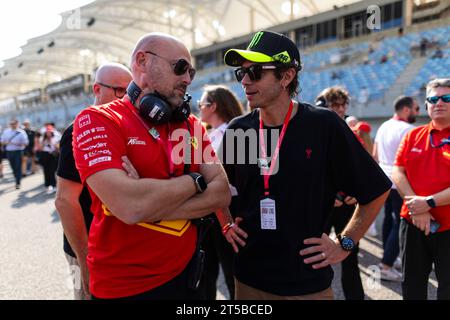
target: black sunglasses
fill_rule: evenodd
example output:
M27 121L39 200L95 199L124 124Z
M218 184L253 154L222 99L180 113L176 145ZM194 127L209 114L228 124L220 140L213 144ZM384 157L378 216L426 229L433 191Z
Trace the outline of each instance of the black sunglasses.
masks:
M427 101L431 104L435 104L440 100L438 99L442 99L443 102L448 103L450 102L450 94L445 94L447 95L437 96L427 97L426 100Z
M180 59L175 62L170 61L170 60L155 53L150 51L145 51L145 52L156 56L166 61L172 65L174 74L178 76L184 75L188 71L191 81L194 79L196 73L195 69L191 67L190 63L184 59Z
M241 82L247 73L252 81L257 81L261 79L263 70L273 70L277 68L277 66L271 65L266 65L256 64L249 67L242 67L238 68L234 71L235 73L236 78L238 82Z
M109 88L114 90L114 93L117 98L122 98L126 93L127 88L121 87L116 87L108 85L99 82L95 82L98 84L104 87Z

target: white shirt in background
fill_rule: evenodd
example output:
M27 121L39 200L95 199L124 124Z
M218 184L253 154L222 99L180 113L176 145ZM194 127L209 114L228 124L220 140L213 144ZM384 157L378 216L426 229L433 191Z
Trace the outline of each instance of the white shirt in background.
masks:
M404 121L391 118L391 119L383 123L378 130L376 134L375 141L377 145L378 162L380 166L384 172L391 180L393 183L391 176L397 150L403 138L411 129L416 128L411 124ZM394 182L391 188L396 189Z
M226 129L228 125L227 123L223 123L218 127L214 129L213 130L212 128L208 134L210 138L211 142L211 144L215 152L218 150L221 144Z

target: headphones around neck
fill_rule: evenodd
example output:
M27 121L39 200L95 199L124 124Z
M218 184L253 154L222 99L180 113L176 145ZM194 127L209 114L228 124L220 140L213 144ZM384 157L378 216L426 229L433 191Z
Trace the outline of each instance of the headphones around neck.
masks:
M190 104L191 96L186 93L182 104L174 109L171 107L169 102L161 95L157 91L144 95L141 99L138 107L140 116L144 119L149 121L154 124L162 124L170 122L181 122L187 120L191 112ZM142 90L133 80L127 88L127 93L131 100L132 104L136 106L136 102Z

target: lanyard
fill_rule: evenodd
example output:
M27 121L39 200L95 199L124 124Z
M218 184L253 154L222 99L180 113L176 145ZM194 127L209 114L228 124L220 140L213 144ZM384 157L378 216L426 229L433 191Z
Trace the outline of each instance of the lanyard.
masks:
M171 177L173 176L174 172L174 164L172 160L172 152L173 148L169 138L170 136L170 122L169 125L168 136L167 143L164 143L161 138L159 133L154 127L150 129L148 125L144 121L136 112L133 105L131 109L132 112L137 118L145 128L149 135L157 141L159 145L163 147L165 150L167 155L169 166L169 173Z
M439 148L445 145L446 144L450 144L450 136L447 138L445 138L441 139L441 143L436 146L434 143L432 134L430 131L430 143L431 147L435 148Z
M269 195L269 179L273 172L278 156L280 147L287 129L292 112L293 108L293 103L291 100L290 104L289 109L284 120L282 130L272 157L271 164L269 170L263 167L262 168L264 175L263 174L264 182L264 195L267 196ZM265 145L263 133L263 122L260 117L260 131L259 129L260 146L262 158L267 161L266 147Z

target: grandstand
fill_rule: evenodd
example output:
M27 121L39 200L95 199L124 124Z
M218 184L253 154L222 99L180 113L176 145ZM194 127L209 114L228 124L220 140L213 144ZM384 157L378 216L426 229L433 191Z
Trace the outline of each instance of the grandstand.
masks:
M450 0L433 1L391 0L340 1L284 1L290 4L291 13L283 18L277 15L274 4L281 6L283 1L183 1L200 7L194 7L197 14L190 17L190 25L216 21L212 30L202 29L211 44L200 47L194 39L198 29L190 33L181 28L188 18L178 26L173 20L166 29L145 24L145 9L132 24L126 17L130 11L113 11L120 1L112 0L98 0L81 9L84 26L79 30L69 30L63 25L50 34L31 40L23 49L22 55L7 61L0 71L0 125L4 126L12 118L23 120L28 117L37 127L48 121L55 122L58 127L63 128L73 119L78 112L94 100L90 91L91 76L100 63L105 60L115 61L127 64L134 40L144 33L156 30L168 32L180 37L190 46L198 73L189 90L195 101L200 98L203 84L227 84L245 104L245 97L239 83L235 82L233 70L223 65L223 54L231 47L245 47L255 30L266 28L286 34L296 41L301 51L303 70L300 74L300 100L312 103L317 95L323 88L333 85L341 85L349 91L352 97L349 113L370 122L375 128L383 121L392 115L392 100L400 94L412 95L424 101L424 84L433 77L448 77L450 73ZM380 10L380 29L370 29L365 25L370 14L366 8L376 4ZM237 20L242 25L250 24L239 18L242 12L234 6L245 2L250 12L251 28L232 28ZM294 7L297 3L303 5L307 14L294 16ZM221 35L218 25L227 30L233 30L227 39ZM179 2L171 1L176 10L188 9ZM127 26L133 29L133 37L121 38L128 33ZM425 42L426 53L420 51L420 42ZM75 56L65 57L67 50L75 51ZM99 8L107 10L112 16L108 18ZM208 8L215 13L210 18L206 13ZM228 2L230 8L220 7L224 2ZM422 122L426 121L426 115L422 111ZM223 20L214 20L214 16L223 17ZM56 71L65 77L55 77ZM105 34L106 30L120 30ZM25 66L32 69L21 71ZM110 27L116 22L116 29Z

